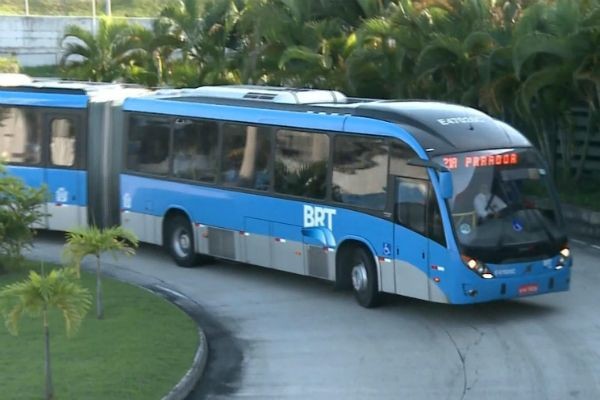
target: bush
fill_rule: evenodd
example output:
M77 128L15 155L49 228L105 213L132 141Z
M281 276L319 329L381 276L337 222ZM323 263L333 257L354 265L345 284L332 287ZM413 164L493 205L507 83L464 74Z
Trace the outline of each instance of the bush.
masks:
M7 174L4 167L0 166L0 254L7 257L15 262L20 262L22 250L31 244L34 234L32 226L40 222L44 215L41 207L45 200L46 196L46 189L42 188L36 189L29 187L20 179ZM0 264L0 270L3 268Z
M0 73L16 73L20 72L20 68L17 59L13 57L0 57Z

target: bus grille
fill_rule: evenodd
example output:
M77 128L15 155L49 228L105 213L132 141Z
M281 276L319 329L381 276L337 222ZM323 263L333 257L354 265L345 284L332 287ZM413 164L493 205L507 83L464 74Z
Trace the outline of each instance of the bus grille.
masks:
M235 251L234 234L232 231L216 228L208 228L209 246L209 253L214 256L219 257L230 259L236 259Z

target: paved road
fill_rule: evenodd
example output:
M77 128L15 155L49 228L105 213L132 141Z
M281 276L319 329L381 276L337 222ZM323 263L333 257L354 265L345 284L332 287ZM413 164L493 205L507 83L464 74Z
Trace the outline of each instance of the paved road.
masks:
M368 310L358 307L350 293L335 292L327 282L240 264L220 263L193 269L178 268L156 247L144 246L135 257L106 267L111 273L164 284L193 297L203 307L211 354L206 378L190 399L466 399L600 399L600 251L584 245L574 245L575 265L570 292L530 298L522 300L461 307L432 304L390 295L383 308ZM44 235L37 241L35 254L57 259L60 248L60 236Z

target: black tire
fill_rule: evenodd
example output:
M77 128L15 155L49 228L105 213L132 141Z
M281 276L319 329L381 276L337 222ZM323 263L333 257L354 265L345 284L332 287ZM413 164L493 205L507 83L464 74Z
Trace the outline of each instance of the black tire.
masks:
M198 264L199 259L198 255L194 252L194 235L191 223L187 218L181 215L175 215L168 219L167 222L165 232L164 244L169 253L177 265L183 267L192 267Z
M348 258L349 262L348 267L351 279L353 292L358 303L365 308L372 308L378 306L381 300L381 295L378 289L377 269L373 258L369 251L361 247L357 247L351 251L351 254Z

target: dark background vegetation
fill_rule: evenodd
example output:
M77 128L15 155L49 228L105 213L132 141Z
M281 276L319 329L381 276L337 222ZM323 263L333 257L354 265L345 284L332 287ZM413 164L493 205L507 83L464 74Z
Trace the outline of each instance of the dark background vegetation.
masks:
M59 71L31 71L42 73L60 73L63 77L99 81L122 81L154 86L178 87L236 83L337 89L350 96L381 98L425 98L458 103L477 108L512 124L525 133L544 155L566 200L597 208L600 192L600 133L600 0L212 0L183 0L158 4L149 15L157 17L150 29L115 19L102 18L95 35L75 26L65 32L64 55ZM122 7L114 0L113 10Z

